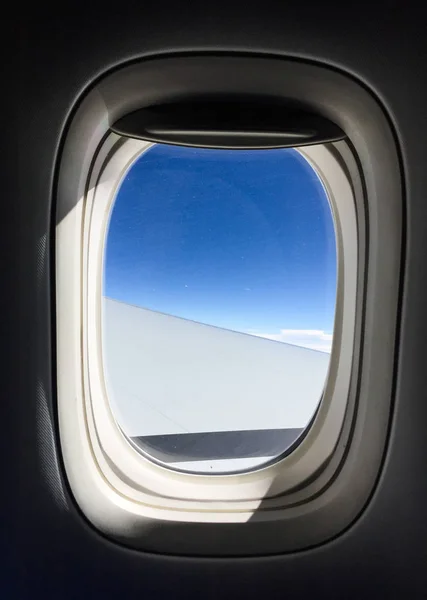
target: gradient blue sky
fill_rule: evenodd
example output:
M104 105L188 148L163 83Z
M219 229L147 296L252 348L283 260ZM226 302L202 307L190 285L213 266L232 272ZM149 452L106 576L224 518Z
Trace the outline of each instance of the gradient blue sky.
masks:
M333 221L325 191L314 171L296 150L223 151L156 145L143 154L130 169L119 189L111 215L105 255L104 294L108 297L154 310L226 328L257 334L285 341L282 330L332 332L336 289L336 253Z

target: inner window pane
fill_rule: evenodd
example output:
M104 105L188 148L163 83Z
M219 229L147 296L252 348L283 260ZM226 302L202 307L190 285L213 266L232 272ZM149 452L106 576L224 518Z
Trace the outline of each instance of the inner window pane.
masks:
M335 227L328 197L315 171L296 149L239 151L217 150L153 145L138 158L121 182L112 207L106 239L103 288L103 349L105 378L112 412L124 433L139 450L151 458L176 469L194 472L221 473L257 468L291 450L311 422L319 404L327 376L332 342L337 280Z

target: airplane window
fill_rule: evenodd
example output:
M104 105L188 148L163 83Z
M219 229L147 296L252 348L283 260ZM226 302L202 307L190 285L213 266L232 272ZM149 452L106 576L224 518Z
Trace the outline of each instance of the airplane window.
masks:
M178 470L199 473L223 473L258 468L282 456L298 443L314 418L326 382L332 342L337 282L337 257L334 220L327 194L315 170L297 150L214 150L154 144L134 162L118 188L109 219L104 256L102 331L104 371L111 411L125 436L146 457Z

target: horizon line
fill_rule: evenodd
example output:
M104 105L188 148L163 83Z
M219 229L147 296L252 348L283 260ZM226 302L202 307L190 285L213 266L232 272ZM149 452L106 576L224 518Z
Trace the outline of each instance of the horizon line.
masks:
M238 330L235 330L195 320L165 312L154 310L145 306L127 302L102 294L103 298L117 303L126 305L135 308L149 311L160 315L167 316L193 323L225 331L232 333L236 333L271 342L284 345L320 353L330 355L331 351L326 351L281 341L265 337L264 336ZM303 332L307 330L299 330Z

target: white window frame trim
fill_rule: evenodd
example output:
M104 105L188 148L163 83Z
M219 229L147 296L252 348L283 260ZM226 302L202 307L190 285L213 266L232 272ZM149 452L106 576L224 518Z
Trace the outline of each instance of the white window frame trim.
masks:
M61 243L66 225L75 229L76 241L83 230L81 249L82 261L73 263L77 271L74 280L81 283L77 292L81 299L81 313L76 322L69 321L71 335L82 332L81 345L83 388L80 398L80 421L89 435L93 460L93 477L102 476L117 493L135 503L143 517L146 505L173 512L186 511L180 518L188 520L188 511L203 522L237 514L250 518L262 502L266 509L283 506L284 497L266 500L267 496L283 495L302 484L320 470L330 457L337 443L346 411L353 356L357 277L357 229L354 197L350 181L329 148L321 145L298 149L302 156L312 165L326 189L335 222L337 254L337 301L332 353L324 394L313 423L301 441L291 453L266 465L246 472L211 475L176 472L143 456L124 435L112 414L104 378L102 352L102 294L105 241L110 214L118 189L131 166L152 144L132 139L123 140L111 133L101 147L93 168L87 193L73 210L79 213L79 224L68 219L58 234L57 256L70 248ZM57 300L69 303L59 287ZM85 444L85 433L81 430L78 444ZM72 314L71 306L63 310ZM63 279L58 272L59 283Z
M65 473L76 502L90 522L104 534L137 548L182 554L245 555L292 551L321 543L342 531L360 514L374 488L384 454L390 420L393 392L396 330L400 293L403 200L401 171L392 130L378 101L352 78L324 66L284 58L223 55L171 57L143 60L123 67L99 80L82 100L70 119L59 163L55 239L58 426ZM321 470L309 481L284 493L279 474L267 491L267 485L258 482L258 495L246 500L217 500L212 492L206 500L173 497L184 476L191 491L203 476L162 469L171 484L168 496L148 495L145 481L141 490L121 473L103 450L93 419L92 404L86 412L88 368L84 353L87 326L82 274L89 265L83 250L88 235L86 204L97 169L104 163L110 123L155 98L167 84L169 90L199 90L202 77L205 86L232 85L247 90L271 89L297 100L303 97L346 131L350 141L330 145L330 153L345 174L355 201L358 246L355 320L343 318L343 329L353 327L353 360L345 415L335 448ZM263 478L274 465L248 474L206 476L205 488L233 494L233 482L218 488L219 477L235 482L247 479L247 488ZM307 157L325 182L331 179L313 157ZM303 443L274 467L287 465L303 447ZM161 466L146 460L153 473L160 477ZM309 434L322 424L318 414ZM337 347L337 321L331 363ZM345 310L337 298L336 315ZM132 447L140 462L143 457Z

